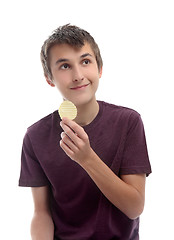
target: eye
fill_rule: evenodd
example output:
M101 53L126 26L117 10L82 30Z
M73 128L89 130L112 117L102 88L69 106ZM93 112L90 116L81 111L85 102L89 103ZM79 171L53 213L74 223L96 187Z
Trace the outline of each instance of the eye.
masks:
M84 60L83 61L83 65L88 65L90 62L90 60L86 59Z
M69 69L71 67L69 65L65 63L66 64L61 65L60 68L64 70L65 69Z

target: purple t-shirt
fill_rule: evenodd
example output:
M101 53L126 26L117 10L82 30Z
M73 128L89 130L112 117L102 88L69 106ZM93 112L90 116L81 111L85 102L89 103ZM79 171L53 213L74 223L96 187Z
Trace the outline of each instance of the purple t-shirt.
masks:
M60 126L60 119L57 110L28 128L23 143L22 154L21 173L19 181L19 186L37 187L49 185L51 192L50 196L52 216L55 226L55 236L57 239L82 240L109 240L113 239L128 240L135 240L139 239L139 218L131 220L111 203L102 193L82 167L68 157L60 147L59 142L61 138L60 135L63 130ZM106 103L98 100L99 106L99 112L95 119L88 125L83 127L89 137L90 143L93 149L101 159L115 174L119 176L123 174L137 174L144 173L148 175L151 171L147 150L143 124L140 115L135 111L131 109Z

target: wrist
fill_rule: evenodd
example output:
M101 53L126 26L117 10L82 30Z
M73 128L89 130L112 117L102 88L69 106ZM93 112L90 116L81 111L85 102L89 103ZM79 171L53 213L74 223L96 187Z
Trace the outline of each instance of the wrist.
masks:
M82 168L88 172L91 168L95 168L94 167L100 159L97 154L96 154L92 148L91 149L90 153L89 153L87 158L82 160L80 164Z

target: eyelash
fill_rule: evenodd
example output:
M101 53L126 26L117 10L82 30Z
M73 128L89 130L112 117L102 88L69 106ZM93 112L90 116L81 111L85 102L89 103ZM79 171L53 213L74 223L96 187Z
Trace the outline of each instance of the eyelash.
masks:
M63 63L60 67L60 69L66 70L64 69L68 69L67 68L63 68L64 66L68 66L69 68L69 64L64 63L64 65Z
M88 64L84 64L87 65L91 62L89 59L86 59L81 62L85 63L83 62L88 61Z
M70 68L70 65L66 63L65 63L61 65L60 68L60 69L65 70ZM92 62L88 59L84 59L82 62L83 65L87 65ZM85 64L83 64L87 61L89 63ZM64 68L65 66L69 68Z

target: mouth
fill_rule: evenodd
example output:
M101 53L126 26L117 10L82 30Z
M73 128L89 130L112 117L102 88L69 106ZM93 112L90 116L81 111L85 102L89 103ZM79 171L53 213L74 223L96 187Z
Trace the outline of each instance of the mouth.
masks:
M86 88L89 84L90 83L79 86L71 87L71 90L78 90Z

